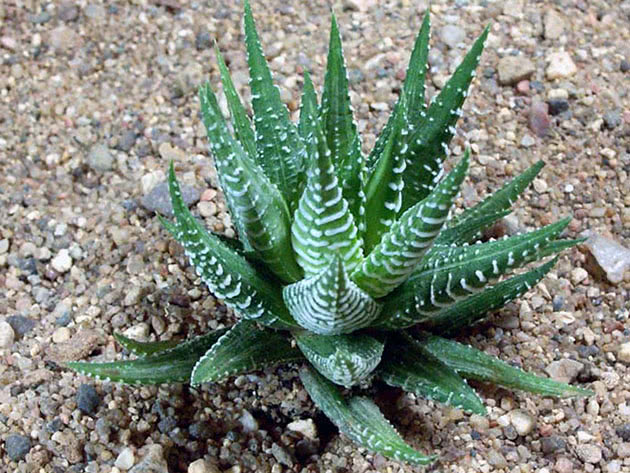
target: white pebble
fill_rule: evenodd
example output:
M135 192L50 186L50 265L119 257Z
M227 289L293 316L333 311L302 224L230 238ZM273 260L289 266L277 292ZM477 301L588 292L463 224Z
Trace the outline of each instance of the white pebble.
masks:
M0 322L0 348L7 348L11 346L14 342L15 338L15 334L10 324L4 321Z
M52 338L53 342L57 344L65 342L70 339L71 334L69 329L66 327L60 327L54 331L52 335Z
M524 436L530 433L533 429L535 425L535 420L532 415L525 411L521 410L515 410L510 413L510 417L511 423L520 436Z
M60 273L64 273L70 270L73 262L71 257L67 249L61 249L57 255L52 259L51 264L54 270Z
M574 268L571 272L571 280L574 285L578 285L586 279L587 279L588 275L587 271L583 268L577 267L578 268Z
M187 469L187 473L220 473L216 466L213 465L203 459L198 459L190 464Z
M134 464L135 460L135 456L133 450L128 447L122 450L118 456L114 464L118 468L122 470L129 470Z
M617 358L622 362L630 365L630 342L627 342L620 345L617 354Z
M301 419L292 422L287 425L287 428L292 431L302 434L304 437L315 440L318 436L316 427L312 419L307 419L305 420Z

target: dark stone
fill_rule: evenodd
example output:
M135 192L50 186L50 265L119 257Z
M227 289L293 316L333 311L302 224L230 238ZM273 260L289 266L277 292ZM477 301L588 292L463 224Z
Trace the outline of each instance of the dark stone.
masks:
M548 101L549 109L549 113L554 116L564 112L569 109L569 104L567 100L561 99L552 99Z
M353 68L348 70L348 80L350 84L354 84L362 82L364 78L364 73L359 69Z
M542 449L545 454L549 454L560 451L564 450L566 447L566 442L563 438L556 436L551 436L549 437L545 437L541 439L541 445Z
M545 87L543 83L539 81L533 80L534 81L530 81L530 88L537 92L543 92L545 89Z
M203 440L207 439L211 436L212 432L211 426L206 422L198 422L191 424L188 428L189 435L193 438L199 440Z
M204 30L205 31L200 31L196 34L195 39L195 48L199 51L211 48L212 44L212 38L209 32Z
M487 79L488 79L492 78L495 74L495 69L491 67L485 67L483 71L483 77Z
M19 269L28 274L37 274L37 269L36 262L35 258L31 257L25 258L19 258L17 261L17 265Z
M35 320L19 315L15 315L7 318L7 322L11 325L17 337L18 338L22 337L34 328L36 324Z
M18 461L22 460L31 449L31 442L29 437L21 435L14 434L7 437L5 441L5 449L9 458L13 461Z
M624 59L624 60L621 61L620 66L620 71L624 73L630 71L630 61Z
M619 437L624 441L626 442L630 441L630 423L628 423L616 428L616 432Z
M83 384L78 387L76 398L78 408L84 413L90 415L95 413L101 401L101 399L97 392L93 386L88 384Z
M56 418L51 421L47 423L45 427L46 431L52 434L60 430L63 424L60 418Z
M176 419L171 416L167 416L158 422L158 428L161 433L167 434L174 430L177 426L177 422Z
M120 137L118 145L118 149L125 152L129 152L135 144L137 139L137 133L133 130L125 130Z
M611 130L617 127L621 124L621 115L619 110L611 110L606 112L605 112L603 116L605 128Z
M475 430L472 430L471 433L471 438L474 440L480 440L481 438L481 434Z
M597 346L593 345L579 345L577 348L578 353L581 359L582 358L588 358L588 357L597 355L599 353L599 349Z

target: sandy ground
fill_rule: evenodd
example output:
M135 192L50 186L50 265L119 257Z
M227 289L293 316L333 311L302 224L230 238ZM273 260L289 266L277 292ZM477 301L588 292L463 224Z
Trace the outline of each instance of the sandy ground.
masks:
M196 88L203 79L219 82L212 44L216 40L245 99L250 98L240 22L242 5L221 1L46 2L11 0L0 7L0 472L155 472L328 471L333 472L416 471L360 449L335 431L308 399L292 366L242 376L197 390L179 385L168 387L127 387L90 380L60 368L58 362L77 359L110 360L123 356L111 335L118 331L140 339L182 338L234 323L234 317L208 293L155 217L155 198L145 198L163 179L169 160L175 160L180 179L189 186L192 206L214 231L232 233L199 118ZM438 89L486 24L492 29L452 150L459 155L466 145L472 147L472 168L459 204L470 205L539 159L548 163L505 227L528 230L572 213L569 237L589 229L630 247L630 118L628 88L630 81L630 1L510 1L434 0L429 97ZM478 385L490 413L486 420L377 386L374 395L413 446L442 456L432 471L630 472L630 372L628 310L630 278L612 285L589 265L586 250L566 251L543 283L461 339L538 373L563 377L597 391L591 399L555 400ZM396 99L408 56L427 2L356 0L333 3L342 31L358 125L368 150ZM329 2L251 1L265 48L289 110L298 110L303 68L311 69L318 91L323 81L330 6ZM299 418L317 429L314 439L291 423Z

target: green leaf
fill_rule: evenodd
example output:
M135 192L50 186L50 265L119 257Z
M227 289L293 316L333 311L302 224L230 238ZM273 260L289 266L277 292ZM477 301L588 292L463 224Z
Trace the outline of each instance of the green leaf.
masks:
M429 40L430 36L430 19L429 12L427 8L421 28L417 36L406 73L403 89L393 112L390 116L386 125L381 132L374 147L367 160L368 168L372 169L381 157L396 122L399 114L404 114L403 127L406 131L413 128L412 124L422 123L422 115L426 109L424 97L425 93L425 78L428 65ZM406 136L404 140L401 144L406 144Z
M256 149L255 136L249 118L238 93L232 81L229 71L217 46L215 48L216 55L224 91L229 109L235 134L250 159L256 159Z
M340 35L334 14L332 14L329 47L320 114L322 127L331 155L331 159L342 187L343 195L347 201L360 233L365 229L365 187L366 174L365 163L361 153L360 138L353 120L351 104L348 89L348 82Z
M476 219L493 214L498 215L502 212L509 210L518 197L533 180L544 166L544 161L539 161L497 191L472 208L466 210L454 219L451 225L452 227L462 225ZM483 226L479 226L476 234L472 235L468 242L471 242L477 234L490 226L495 221L490 221Z
M344 335L320 335L304 332L296 335L296 343L304 355L319 372L334 383L348 387L358 384L369 376L380 362L384 347L384 342L365 334L356 333Z
M305 369L300 372L300 376L305 388L313 401L338 428L343 433L359 445L392 459L409 463L413 465L428 465L435 460L437 456L426 456L408 446L373 402L364 398L353 397L348 402L344 399L335 386L317 372L311 369Z
M172 348L148 355L138 359L103 363L79 362L68 362L66 366L82 374L100 379L131 384L156 384L182 382L187 382L190 378L191 373L196 362L222 335L226 333L228 329L222 329L191 339Z
M280 192L265 176L261 170L246 154L238 142L231 136L223 119L215 114L214 107L208 104L217 101L210 87L207 83L201 88L200 95L203 119L215 158L215 162L222 187L230 204L230 209L233 217L240 222L240 238L248 243L247 251L250 247L258 253L262 261L281 279L286 282L292 282L301 279L303 273L294 258L291 243L289 211Z
M366 230L364 238L366 252L371 251L380 241L382 234L389 230L396 220L402 204L403 174L407 166L400 145L402 138L402 128L405 117L404 112L397 110L394 114L396 118L386 144L370 177L366 189ZM398 104L399 108L404 109L405 105L404 100Z
M532 232L498 240L466 246L453 246L431 255L432 259L426 261L410 276L408 280L384 301L383 316L375 325L400 328L407 327L439 315L441 311L477 293L504 274L529 262L537 260L549 254L546 249L568 224L571 219L567 218ZM572 241L567 245L553 248L558 250L574 245Z
M364 260L351 276L354 282L369 294L376 298L385 296L406 280L421 260L444 224L453 201L466 174L468 163L468 153L467 151L461 161L446 178L441 181L428 198L407 210L383 237L380 242Z
M349 272L356 268L363 256L361 239L347 200L343 196L341 187L325 141L315 118L314 132L317 148L314 152L314 161L308 172L307 186L301 198L291 227L293 248L299 265L304 269L306 277L318 274L328 266L332 257L339 254Z
M277 185L292 213L296 207L303 188L306 152L295 126L291 121L287 109L281 100L279 90L273 83L271 72L264 56L249 3L250 2L246 0L244 17L245 37L250 75L250 84L254 114L254 119L257 154L257 161L273 184Z
M383 359L377 370L377 376L390 385L402 388L404 390L425 398L443 403L477 414L486 415L486 410L481 400L474 391L458 374L430 353L419 343L407 335L397 335L388 339Z
M178 341L173 340L150 342L140 342L127 337L121 334L114 334L114 338L126 349L131 352L140 357L156 354L172 348L178 344Z
M412 124L413 130L408 136L407 161L407 169L404 175L404 182L402 212L426 197L436 185L442 173L442 164L445 157L449 155L448 145L455 132L455 125L461 113L461 108L466 97L468 89L475 73L489 29L487 27L474 44L445 86L438 95L431 103L427 111L421 111L421 122Z
M594 394L592 391L534 375L524 371L472 347L436 336L426 336L419 340L420 344L433 355L466 378L487 382L511 388L549 396L589 396Z
M443 229L435 240L433 245L426 257L429 260L451 246L471 243L480 236L480 232L486 228L490 227L493 223L510 214L510 210L493 213L484 213L478 216L471 216L471 218L466 218L454 225Z
M303 327L310 331L320 334L327 335L347 333L369 326L378 315L381 306L349 279L340 258L335 255L329 264L320 274L287 286L283 290L284 301L294 319Z
M281 329L290 329L298 327L295 323L285 307L278 282L265 278L243 257L215 236L209 233L205 229L192 215L182 200L180 190L175 177L173 165L171 162L168 184L176 222L170 226L177 241L183 245L192 266L196 269L197 273L215 295L224 300L225 304L246 319L254 319L261 324Z
M305 69L304 74L304 82L300 110L300 114L298 126L298 133L305 145L307 158L307 163L313 163L317 161L318 151L318 132L317 128L318 122L318 111L317 96L309 73ZM309 166L307 165L307 171Z
M259 327L252 321L239 321L208 350L198 361L192 370L191 385L195 386L203 383L219 381L233 375L244 373L284 363L303 360L303 356L299 349L293 347L285 334L275 331Z
M461 329L467 328L482 320L491 313L499 309L511 301L521 296L537 284L551 269L557 261L557 257L527 272L510 278L482 291L442 309L425 322L425 326L432 332L442 334L453 334ZM394 324L393 328L397 328Z

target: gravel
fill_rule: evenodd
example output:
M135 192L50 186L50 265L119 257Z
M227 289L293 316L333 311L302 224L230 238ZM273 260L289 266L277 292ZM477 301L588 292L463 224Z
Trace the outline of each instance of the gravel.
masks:
M358 448L324 419L305 394L294 366L270 369L194 389L182 386L127 386L90 380L100 400L86 415L76 397L88 381L59 365L70 360L111 361L129 356L112 337L135 327L148 340L183 339L234 323L236 317L203 287L177 244L162 229L153 212L170 213L164 180L171 159L182 184L196 190L189 207L213 232L235 236L200 122L196 86L204 79L221 89L213 48L215 39L228 62L237 88L249 108L245 48L242 42L241 2L87 2L0 2L1 115L0 159L0 320L9 323L15 339L0 349L0 471L111 473L125 448L135 456L129 471L187 472L195 463L211 472L288 471L284 450L297 472L320 471L421 471ZM521 232L573 215L565 236L578 239L586 229L630 249L630 157L626 148L630 126L628 76L630 3L610 0L550 2L485 2L432 0L431 68L427 73L427 100L435 95L475 37L490 23L491 33L450 148L456 156L471 147L471 171L458 205L474 204L538 160L546 162L536 187L526 189L510 217ZM553 399L474 384L488 409L488 417L472 416L412 396L386 397L390 391L377 384L367 395L374 396L406 440L422 451L440 455L437 471L547 471L625 472L630 465L625 444L630 442L629 366L621 348L629 342L630 271L624 266L610 281L586 245L562 253L556 265L539 284L478 327L461 334L460 339L534 373L571 380L598 393L590 399ZM355 1L335 6L344 42L355 114L366 151L372 146L397 98L409 54L427 2ZM329 2L270 2L251 2L272 69L294 118L298 116L303 71L308 68L319 92L323 82L330 8ZM547 133L540 137L529 125L531 106L541 102L549 105ZM18 460L8 454L5 442L15 434L29 440L33 448ZM526 436L520 436L509 415L516 409L530 414L536 424ZM240 420L247 409L258 425L246 432ZM175 430L158 429L158 423L168 416L177 422ZM160 184L161 208L147 196ZM518 63L508 75L498 66L505 60ZM295 426L300 419L312 419L312 424ZM161 402L161 415L151 408Z

